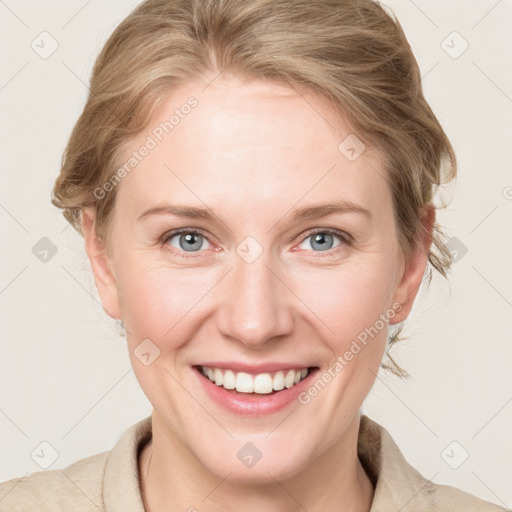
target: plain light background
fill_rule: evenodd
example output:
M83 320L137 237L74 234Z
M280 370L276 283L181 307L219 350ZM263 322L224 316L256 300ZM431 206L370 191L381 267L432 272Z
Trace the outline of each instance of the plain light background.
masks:
M0 70L1 161L0 220L3 245L0 272L1 350L0 365L0 412L1 454L0 481L42 470L31 456L45 440L57 453L50 469L60 469L80 459L112 448L123 430L151 413L151 406L135 379L128 357L126 343L117 326L101 308L81 238L50 203L50 195L67 139L84 105L93 61L112 30L140 2L124 0L22 1L0 1L0 31L3 49ZM512 136L512 4L510 0L449 1L437 0L387 0L384 4L392 8L400 20L422 70L425 95L452 142L459 160L459 176L448 209L438 215L458 254L449 283L436 276L427 295L420 294L405 331L409 338L391 352L412 377L405 381L381 371L362 411L390 431L409 463L434 482L452 485L503 506L512 507L512 388L511 384L512 274L512 176L510 171ZM43 263L33 248L46 236L57 251ZM55 39L59 47L47 58L40 57L42 37L48 52Z

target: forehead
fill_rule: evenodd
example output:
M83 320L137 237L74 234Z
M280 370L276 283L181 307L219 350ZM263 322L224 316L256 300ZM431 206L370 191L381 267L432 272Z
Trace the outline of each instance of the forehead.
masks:
M346 199L368 205L390 198L384 178L382 154L368 146L360 153L364 141L352 128L341 113L334 110L327 100L311 93L298 93L289 86L263 81L244 82L218 78L208 85L204 83L184 85L170 94L155 112L146 129L125 146L123 156L126 162L135 151L145 145L153 146L123 181L118 192L121 205L128 196L132 210L147 207L149 202L176 200L204 207L204 201L230 203L239 215L260 210L263 205L286 208L296 203L326 199ZM353 145L357 155L349 151Z

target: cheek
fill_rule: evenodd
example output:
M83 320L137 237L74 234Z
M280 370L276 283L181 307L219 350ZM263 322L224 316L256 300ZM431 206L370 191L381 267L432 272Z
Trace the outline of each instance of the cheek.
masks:
M387 327L378 318L389 309L394 285L394 273L391 260L382 257L362 258L356 262L340 266L338 269L322 270L312 268L301 273L299 278L293 280L293 289L306 305L317 317L316 325L325 333L325 340L329 340L332 349L339 353L354 339L376 324L379 331L387 332Z
M164 344L168 348L176 348L187 341L188 337L193 335L192 331L188 332L187 326L191 324L201 310L200 302L208 293L215 281L214 273L210 271L187 269L170 269L160 265L147 265L134 263L125 267L125 272L119 277L122 281L120 296L120 301L126 329L132 333L132 343L147 338L153 340L160 346Z
M120 293L120 298L126 330L130 358L139 383L153 405L161 410L170 407L176 407L175 421L180 422L178 413L182 399L182 390L177 381L184 381L186 368L183 364L181 348L197 336L199 315L203 314L201 308L201 298L205 297L212 286L209 281L215 282L214 278L207 279L205 273L192 270L166 268L161 265L150 265L140 264L127 266L122 277L124 293ZM147 367L137 356L149 351L151 358L155 358Z

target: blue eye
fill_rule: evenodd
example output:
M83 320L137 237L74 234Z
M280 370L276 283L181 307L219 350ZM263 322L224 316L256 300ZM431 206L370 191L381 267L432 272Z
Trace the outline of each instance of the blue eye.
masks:
M180 257L191 257L200 256L201 249L206 249L209 243L208 238L197 229L184 229L176 230L164 234L161 240L161 245ZM299 248L316 253L326 252L326 256L339 252L337 250L340 246L349 245L351 240L350 235L338 230L317 228L307 232L303 237ZM310 248L301 246L310 240ZM338 242L336 245L336 238Z
M336 230L326 229L317 229L307 233L301 245L310 240L311 240L310 246L314 252L320 252L329 251L340 246L344 243L348 242L347 237L348 236ZM333 245L336 238L341 241L337 245Z
M175 231L167 234L162 241L163 244L168 244L175 249L186 252L199 252L207 240L201 233L197 231L184 229L180 231Z

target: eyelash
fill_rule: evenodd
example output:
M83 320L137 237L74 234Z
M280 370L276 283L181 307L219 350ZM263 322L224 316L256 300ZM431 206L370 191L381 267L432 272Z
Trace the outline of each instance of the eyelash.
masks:
M299 244L301 244L310 237L318 233L334 235L340 239L342 243L338 246L332 249L325 251L312 251L318 253L326 252L326 256L318 256L321 257L325 257L332 256L339 252L346 245L350 245L352 241L351 236L344 232L331 228L314 228L305 232ZM165 233L160 240L160 245L170 252L184 258L195 258L194 252L203 252L201 251L193 251L189 253L186 251L179 251L166 243L175 236L184 233L204 236L207 241L211 243L208 237L202 230L194 228L182 228Z

